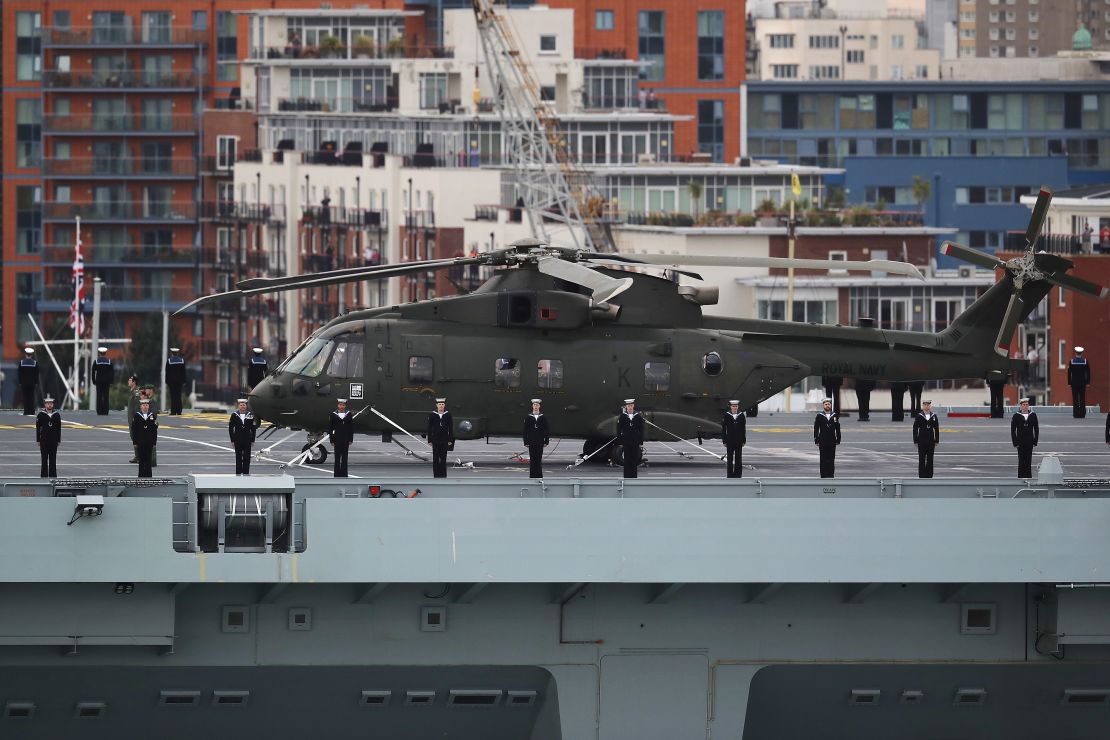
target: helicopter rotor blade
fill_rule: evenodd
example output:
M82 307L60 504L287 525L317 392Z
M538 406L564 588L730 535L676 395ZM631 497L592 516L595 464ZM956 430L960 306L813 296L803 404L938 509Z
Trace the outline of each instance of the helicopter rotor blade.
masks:
M623 257L647 264L735 267L757 267L811 269L831 269L877 271L908 276L924 281L924 277L914 265L904 262L888 260L853 261L802 259L794 259L775 257L739 257L696 255L670 255L624 254Z
M261 289L269 289L311 281L313 285L330 284L317 281L336 279L341 282L345 279L358 280L371 278L377 273L395 274L398 269L411 269L415 271L436 269L458 265L473 264L479 262L479 258L450 258L443 259L349 268L317 273L295 275L270 278L250 278L236 283L236 287L244 291L251 291Z
M1046 219L1053 195L1052 191L1046 187L1042 187L1039 192L1037 200L1032 212L1026 235L1026 251L1032 251Z
M1070 275L1064 274L1050 275L1046 278L1048 282L1055 284L1082 294L1101 299L1105 299L1110 292L1110 289Z
M566 261L557 257L549 257L538 260L537 269L542 273L588 288L592 291L592 298L597 303L604 303L630 288L633 283L633 278L626 278L618 279L607 276L598 271L577 263Z
M226 292L200 296L173 312L174 317L192 307L212 302L229 299L233 297L240 297L245 294L240 289Z
M1011 296L995 342L995 352L1002 357L1006 357L1011 340L1019 322L1024 308L1024 303L1020 289L1015 289Z
M946 241L941 245L941 253L987 269L995 269L1005 267L1005 262L990 254L952 242Z

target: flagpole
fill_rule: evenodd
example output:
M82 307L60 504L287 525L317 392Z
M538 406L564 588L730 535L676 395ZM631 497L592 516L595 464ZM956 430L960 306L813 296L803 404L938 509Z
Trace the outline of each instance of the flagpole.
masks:
M79 337L81 321L80 308L80 281L84 275L78 277L77 266L80 259L80 246L81 242L80 227L80 219L78 215L75 219L75 228L76 234L74 267L73 271L74 285L73 319L74 329L74 346L72 387L73 391L73 409L77 410L79 406Z

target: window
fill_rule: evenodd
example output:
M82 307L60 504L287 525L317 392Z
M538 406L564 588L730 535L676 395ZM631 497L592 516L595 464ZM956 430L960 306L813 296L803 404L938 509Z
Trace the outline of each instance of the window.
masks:
M724 76L724 12L719 11L699 11L698 16L698 62L698 80L722 80Z
M1058 345L1057 361L1058 369L1064 369L1066 365L1067 340L1059 340Z
M796 79L798 76L798 69L799 65L795 64L771 64L772 77L778 79Z
M839 36L833 35L811 35L809 38L809 49L837 49L840 45L840 40Z
M446 73L422 73L420 77L420 108L425 109L436 109L442 104L447 104L447 97L448 77Z
M556 86L553 85L549 86L540 86L540 97L541 101L550 102L554 102L556 98Z
M69 11L53 11L53 26L55 30L70 30L71 17Z
M516 358L499 358L495 360L495 388L500 389L515 389L520 387L521 379L521 363Z
M39 166L41 157L41 100L36 98L16 99L16 166L22 168Z
M196 31L206 31L208 28L208 16L207 11L201 10L192 12L192 28Z
M41 13L16 12L16 79L20 81L27 81L40 80L42 64L41 49Z
M639 11L638 16L638 56L643 65L640 72L641 79L656 81L662 81L665 77L665 13L661 11Z
M538 361L537 366L537 387L544 389L562 389L564 380L563 363L561 360L553 359L543 359Z
M670 364L661 362L649 362L644 363L644 388L648 391L664 392L669 391L670 379Z
M41 188L37 186L16 186L16 254L21 255L37 254L41 246Z
M548 53L557 53L557 37L554 35L540 35L540 48L539 50L541 54Z
M705 354L702 359L701 366L706 375L713 377L720 375L723 370L723 361L720 354L714 351Z
M236 161L238 137L232 136L217 136L217 159L216 166L218 170L227 170L233 168Z
M891 47L894 49L903 49L905 45L904 42L904 36L900 34L896 34L891 36Z
M143 12L141 17L142 29L142 40L147 43L165 43L171 40L172 13L168 12Z
M846 63L857 63L861 64L865 62L865 54L864 50L848 50L846 53Z
M418 383L431 383L434 379L434 362L432 357L424 356L410 356L408 364L408 378L409 382Z
M595 30L613 30L615 26L614 19L614 12L611 10L597 10L595 13Z
M840 79L840 67L833 65L811 65L809 69L809 75L811 79Z
M54 147L54 155L56 160L69 160L71 157L71 143L68 141L56 141Z
M1066 307L1066 296L1065 291L1063 287L1058 287L1058 296L1057 307Z
M57 185L55 188L55 196L54 201L58 203L67 203L71 202L71 187L67 185Z
M327 369L327 375L337 378L348 378L361 379L363 375L363 343L349 335L336 337L336 345Z
M915 77L918 79L928 79L928 66L926 65L920 64L915 66Z
M724 158L724 102L717 100L701 100L697 102L698 120L697 125L698 151L711 154L714 162L722 162Z
M769 48L774 48L793 49L795 44L795 34L770 34L768 37Z
M235 82L238 78L237 22L234 13L227 11L217 11L216 15L217 37L217 80Z

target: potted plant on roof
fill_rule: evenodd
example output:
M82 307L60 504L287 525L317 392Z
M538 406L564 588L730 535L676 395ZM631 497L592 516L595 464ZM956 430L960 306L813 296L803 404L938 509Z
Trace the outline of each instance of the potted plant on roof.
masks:
M390 38L387 44L387 50L390 56L397 57L401 56L403 54L405 43L404 37L401 34Z
M319 43L321 56L323 58L338 58L344 56L345 49L340 39L335 36L328 35L321 38Z
M373 38L365 34L361 34L354 37L351 44L355 57L362 59L368 59L373 57L375 52L375 43Z

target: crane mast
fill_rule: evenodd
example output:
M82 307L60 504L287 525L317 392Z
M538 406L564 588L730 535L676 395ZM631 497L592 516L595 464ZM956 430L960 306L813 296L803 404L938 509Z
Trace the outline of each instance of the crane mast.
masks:
M497 13L492 0L472 0L479 36L498 108L506 154L514 169L533 236L548 243L590 251L614 251L611 236L604 221L605 204L603 199L591 193L590 175L570 155L558 121L541 97L540 88L527 58L517 46L507 18Z

